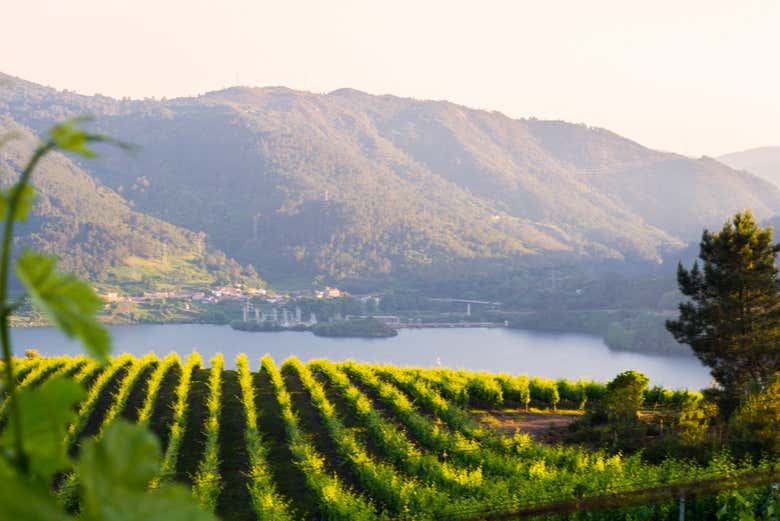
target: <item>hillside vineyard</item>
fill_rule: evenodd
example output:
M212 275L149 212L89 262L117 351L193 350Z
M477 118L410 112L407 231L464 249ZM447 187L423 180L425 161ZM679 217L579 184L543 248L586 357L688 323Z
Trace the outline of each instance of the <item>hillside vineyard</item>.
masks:
M645 464L639 456L623 457L576 448L552 447L531 440L527 435L501 436L484 428L468 414L468 408L508 408L569 406L580 407L604 397L604 385L591 382L557 382L527 377L435 369L411 369L319 360L304 364L292 357L278 368L269 356L252 361L242 354L236 359L236 370L225 370L221 354L211 359L208 369L196 352L183 361L174 353L160 360L154 353L140 358L122 354L103 366L85 357L38 358L18 360L19 387L35 386L56 375L65 375L83 384L89 392L78 407L78 418L69 428L66 440L73 455L87 438L100 437L109 424L119 418L149 426L159 438L165 458L152 485L171 480L188 484L199 503L227 520L362 519L470 519L493 512L507 512L525 506L689 480L723 472L728 463L715 458L707 468L672 459L658 465ZM673 501L629 509L639 519L672 519L677 514ZM78 508L78 479L71 473L56 481L57 495L74 510ZM630 512L626 509L589 513L587 519L623 519ZM699 498L689 508L711 511L713 499ZM4 408L0 405L0 422L5 423Z

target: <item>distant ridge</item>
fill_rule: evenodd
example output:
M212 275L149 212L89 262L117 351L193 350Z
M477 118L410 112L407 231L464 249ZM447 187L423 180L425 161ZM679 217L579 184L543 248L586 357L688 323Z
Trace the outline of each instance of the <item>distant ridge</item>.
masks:
M726 154L717 159L735 169L747 171L772 183L777 187L780 187L780 146L769 146L750 149L744 151Z
M78 165L131 202L137 210L192 231L205 232L216 247L274 280L322 276L331 279L381 276L390 278L462 261L472 263L558 258L652 261L698 237L704 226L719 226L730 213L750 207L761 219L780 213L780 190L749 173L736 171L713 159L696 159L650 149L607 130L563 122L510 118L500 113L475 110L448 102L372 95L346 88L322 95L283 88L234 87L193 97L164 100L121 100L62 92L19 80L0 87L0 113L40 132L53 121L88 112L97 116L96 128L142 147L135 159L108 150L101 161Z

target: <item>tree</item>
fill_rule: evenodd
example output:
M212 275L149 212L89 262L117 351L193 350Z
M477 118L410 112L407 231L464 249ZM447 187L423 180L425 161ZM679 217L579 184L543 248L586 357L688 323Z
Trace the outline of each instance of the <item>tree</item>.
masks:
M636 419L638 411L644 402L645 392L648 386L649 380L646 376L641 373L631 370L619 374L611 381L607 384L606 405L610 413L617 417L619 421L628 423Z
M718 232L712 233L705 229L702 236L699 256L704 267L700 269L698 260L689 271L679 264L677 276L680 291L691 300L679 304L679 319L667 321L666 326L678 342L690 345L696 355L711 368L711 374L722 388L721 404L727 415L736 405L750 383L755 382L761 385L775 372L780 370L780 294L778 290L778 271L774 261L780 246L773 243L772 229L759 226L749 212L739 213Z
M731 419L729 437L736 449L754 452L768 451L776 454L780 452L780 374L775 374L762 389L756 389L746 397L738 410Z

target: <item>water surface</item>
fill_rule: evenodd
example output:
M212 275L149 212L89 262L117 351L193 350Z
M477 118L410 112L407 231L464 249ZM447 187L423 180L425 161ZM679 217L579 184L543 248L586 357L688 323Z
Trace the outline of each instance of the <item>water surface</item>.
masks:
M402 329L397 337L381 339L325 338L306 332L240 332L226 326L185 324L181 325L139 325L110 327L114 342L114 353L128 352L139 356L152 351L162 356L172 351L185 354L197 349L206 361L217 352L224 353L227 366L233 366L236 354L246 353L257 367L256 359L267 353L279 363L290 355L305 361L316 358L386 363L403 366L446 367L574 379L582 377L605 382L626 369L634 369L647 374L652 383L669 387L698 389L707 386L710 381L709 371L693 356L648 355L610 350L599 337L577 334L556 334L522 330L467 328L437 329ZM78 354L81 348L51 328L16 328L11 331L16 353L33 347L44 355Z

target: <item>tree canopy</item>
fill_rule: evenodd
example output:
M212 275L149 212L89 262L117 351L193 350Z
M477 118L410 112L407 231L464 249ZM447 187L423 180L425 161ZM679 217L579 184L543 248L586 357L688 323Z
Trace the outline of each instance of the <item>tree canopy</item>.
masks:
M701 267L697 260L689 271L679 264L677 277L680 290L689 300L679 305L679 319L667 321L667 328L679 342L690 345L695 353L711 370L712 375L722 388L724 396L733 409L751 382L763 385L780 367L780 293L778 289L778 270L774 262L780 245L773 243L772 227L762 228L748 210L736 215L714 234L704 229L700 246Z

